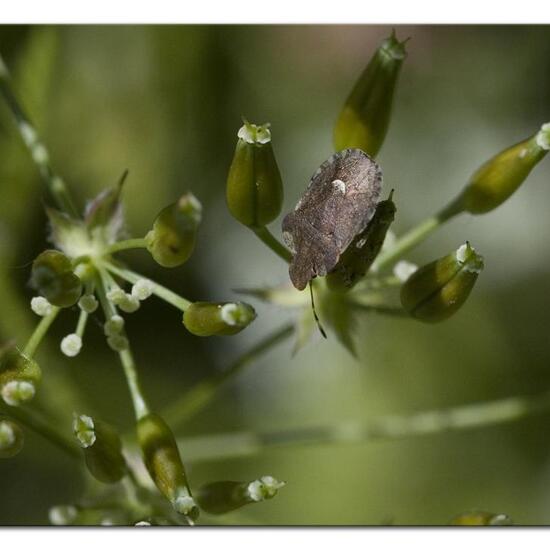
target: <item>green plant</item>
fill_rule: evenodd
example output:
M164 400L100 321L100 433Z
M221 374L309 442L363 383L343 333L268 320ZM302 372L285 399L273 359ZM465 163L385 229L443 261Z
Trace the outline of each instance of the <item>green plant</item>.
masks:
M33 263L31 281L38 294L30 301L33 311L43 318L24 346L8 345L2 352L0 382L9 424L3 424L5 455L16 454L20 439L14 421L41 433L85 465L98 482L117 484L115 521L121 523L194 523L201 508L208 513L221 513L274 496L283 483L264 475L253 481L215 481L193 491L171 429L184 422L214 397L219 387L266 350L295 333L295 351L305 344L315 330L308 294L290 287L244 289L242 293L298 310L296 327L282 327L216 377L200 383L160 416L150 411L143 392L121 312L130 314L138 310L141 302L154 294L182 312L182 322L191 333L202 336L237 334L256 318L252 307L240 302L194 303L134 271L118 260L116 253L132 248L146 249L163 268L182 266L192 253L201 216L201 203L189 192L160 212L148 233L141 238L124 239L121 198L126 177L92 201L80 217L65 182L51 169L48 152L11 90L7 69L0 67L0 89L15 118L19 131L46 183L56 208L47 207L55 249L44 251ZM389 229L395 209L392 196L384 202L392 216L378 215L357 239L364 241L365 254L354 255L356 243L342 255L342 261L326 279L315 279L313 290L323 323L327 324L350 352L355 353L353 334L356 317L366 311L437 322L456 312L468 296L483 264L469 244L420 269L400 259L440 226L461 213L487 213L508 198L550 148L550 126L544 125L534 136L496 156L473 176L463 192L440 212L393 242ZM134 405L137 438L147 470L159 491L153 490L125 457L116 430L95 417L77 413L74 422L75 439L69 441L44 417L37 415L29 402L37 391L42 375L34 354L62 309L79 309L75 330L61 341L61 352L70 357L79 356L89 318L102 309L106 340L120 360ZM229 211L287 263L293 255L266 227L280 215L283 187L272 144L270 125L257 126L246 122L239 131L236 152L229 173L226 190ZM334 132L336 149L360 148L375 157L381 147L388 128L394 91L405 53L404 45L393 35L378 49L345 105ZM408 419L380 420L372 432L388 437L471 426L463 411L430 413L425 424ZM102 507L110 493L105 489L80 505L53 509L51 516L54 523L94 523L112 516L112 511ZM343 426L311 434L307 430L293 434L293 442L343 441L370 437L360 424L350 430ZM504 403L478 407L479 422L497 422L519 417L520 413L510 416ZM259 448L278 439L265 434L257 439ZM399 189L395 190L395 202L399 204Z

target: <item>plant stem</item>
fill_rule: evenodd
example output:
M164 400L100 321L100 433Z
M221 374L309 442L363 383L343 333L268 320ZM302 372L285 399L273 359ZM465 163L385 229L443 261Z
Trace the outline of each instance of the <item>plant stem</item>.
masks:
M153 281L154 286L153 293L178 309L184 312L191 304L191 302L165 287ZM111 263L105 261L104 265L107 270L116 275L129 282L134 283L143 278L143 276L125 268L118 267Z
M481 428L520 420L536 414L548 413L550 409L550 391L531 396L519 396L487 402L477 403L445 409L440 409L405 415L392 415L379 417L363 422L354 421L331 426L325 426L256 433L248 432L236 432L186 438L179 442L186 450L187 461L214 460L255 455L273 448L315 446L341 444L366 444L378 441L388 441L417 436L440 434L453 431Z
M148 414L149 410L144 398L140 385L138 375L136 370L133 356L130 348L119 352L119 356L127 382L131 396L137 421Z
M84 335L84 333L89 315L86 311L82 310L80 312L76 330L76 334L82 339Z
M107 247L105 252L108 254L112 254L121 251L130 249L143 248L147 248L146 239L144 238L135 238L122 241L115 242Z
M267 227L261 227L263 228L253 229L253 230L257 237L265 244L274 252L286 262L289 263L292 259L292 253L271 233Z
M50 314L42 318L36 327L25 346L22 353L29 358L33 357L37 349L59 312L60 308L53 306Z
M58 207L65 212L74 216L78 215L67 188L63 180L52 171L49 154L45 146L40 140L37 132L32 123L25 113L12 90L10 84L8 71L0 55L0 93L14 118L21 136L30 153L32 158L39 170L41 176Z
M236 377L242 370L267 351L287 338L292 334L294 329L292 325L286 325L261 341L238 358L224 370L197 384L164 411L163 416L174 429L184 424L193 416L208 404L216 395L225 382Z
M4 412L8 417L13 417L23 425L41 436L73 458L81 459L82 455L80 450L77 445L51 425L45 420L43 414L38 415L32 412L26 407L10 407L9 409L5 409Z
M373 265L373 270L380 271L400 258L407 252L427 238L427 237L442 225L455 216L463 212L463 208L460 198L454 200L437 214L425 220L399 238L394 245L388 250L380 254Z

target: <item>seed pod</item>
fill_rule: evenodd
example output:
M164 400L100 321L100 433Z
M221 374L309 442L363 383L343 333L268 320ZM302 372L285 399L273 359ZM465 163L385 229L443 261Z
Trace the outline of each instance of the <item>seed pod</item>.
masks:
M202 509L208 513L213 514L223 514L232 511L250 503L254 503L273 498L277 493L285 484L270 476L264 476L259 479L251 482L221 481L208 484L200 488L197 494L197 501Z
M374 158L381 148L388 129L396 84L402 63L406 56L405 41L399 43L394 32L389 38L385 39L377 50L352 90L339 116L334 129L334 143L336 151L351 148L360 148Z
M444 320L454 314L466 300L472 289L483 266L483 258L467 243L450 254L420 268L408 278L401 288L401 302L405 310L413 317L426 322L436 322Z
M250 305L243 302L230 303L194 302L186 310L183 317L183 323L189 332L198 336L229 335L233 335L238 333L248 326L256 317L255 311Z
M15 456L22 450L24 443L24 433L18 424L7 418L0 418L0 458L10 458Z
M282 181L272 147L269 123L259 126L245 122L238 132L238 141L228 176L226 188L226 199L230 213L241 223L252 228L260 228L265 226L275 219L281 211L283 199L283 188Z
M175 439L169 427L163 419L154 413L150 413L137 421L137 437L142 452L145 465L150 475L160 492L169 500L176 511L194 520L198 517L199 511L189 488L185 471Z
M52 304L59 307L69 307L75 304L79 299L82 293L82 284L80 279L73 271L70 259L62 253L56 250L46 250L39 255L33 262L31 279L31 283L34 288Z
M331 290L346 291L352 288L368 271L381 250L387 232L395 217L396 207L392 200L393 190L388 199L380 202L377 206L373 217L365 229L355 237L340 258L338 264L326 277L328 286Z
M531 171L544 157L550 149L550 123L547 123L533 136L501 152L488 161L475 172L464 190L461 198L464 209L473 214L483 214L496 208L508 199L520 186L525 180Z
M91 474L100 481L106 483L114 483L120 480L127 472L126 462L122 452L122 444L118 433L111 425L86 415L78 415L74 414L73 431L83 449L86 464Z
M504 514L497 514L480 511L476 511L474 512L470 512L458 515L451 521L451 525L460 526L505 526L514 525L510 517Z
M35 396L36 388L41 379L41 370L38 364L32 359L25 356L16 347L10 347L3 350L0 356L0 392L3 399L9 406L17 406Z
M197 230L201 220L202 212L202 207L200 203L192 193L188 192L181 196L179 200L165 208L159 213L153 225L153 229L145 236L147 248L157 263L168 268L180 266L188 260L194 249Z

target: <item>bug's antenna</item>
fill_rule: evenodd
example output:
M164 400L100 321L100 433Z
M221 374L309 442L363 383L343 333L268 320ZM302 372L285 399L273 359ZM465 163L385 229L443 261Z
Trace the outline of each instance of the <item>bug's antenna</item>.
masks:
M315 304L314 300L313 287L311 279L309 282L310 295L311 299L311 304L314 317L320 332L322 336L326 339L327 339L327 335L324 329L316 312Z

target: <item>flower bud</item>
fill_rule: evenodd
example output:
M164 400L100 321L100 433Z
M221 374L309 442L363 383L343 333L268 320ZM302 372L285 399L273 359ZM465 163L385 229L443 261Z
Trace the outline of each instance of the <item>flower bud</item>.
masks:
M337 151L349 148L357 148L361 149L374 158L382 146L389 125L394 93L401 66L406 56L405 41L399 42L393 32L390 37L384 40L373 56L351 92L339 116L334 129L334 144Z
M0 392L3 399L9 406L17 406L35 396L36 386L40 381L41 377L41 369L34 360L27 357L14 347L11 347L2 351L0 358Z
M86 415L80 415L74 414L73 431L83 449L86 465L91 474L98 480L105 483L114 483L120 480L127 472L126 462L122 452L122 444L119 435L113 427L106 423Z
M483 165L474 173L460 198L464 209L473 214L483 214L496 208L504 202L516 191L536 165L550 151L550 122L543 125L537 134L499 153Z
M460 526L508 526L513 524L513 523L510 517L504 514L497 514L479 511L480 512L471 512L458 515L451 521L451 525Z
M268 123L260 126L245 122L238 132L238 141L227 179L226 194L227 205L231 214L241 223L252 228L261 228L273 221L281 211L283 199L283 188L281 176L276 162L271 142L271 134Z
M377 206L373 217L365 229L355 237L340 258L337 265L326 277L327 283L331 290L347 291L355 285L367 272L380 252L388 230L394 219L396 208L392 200L393 190L388 199L380 202Z
M197 230L201 220L202 212L202 207L200 203L192 193L188 192L181 196L179 200L165 208L159 213L153 225L153 229L145 236L147 248L157 263L166 268L179 266L186 262L192 253L195 245Z
M151 477L159 490L171 503L175 510L194 521L198 516L199 510L192 496L189 488L185 471L177 446L175 439L169 427L162 418L154 413L150 413L137 421L137 435L139 444L141 448L145 465Z
M82 284L80 279L73 271L71 261L62 253L56 250L46 250L39 255L33 262L31 279L31 283L34 288L53 305L60 307L69 307L75 304L80 298L82 291Z
M403 285L401 291L401 302L405 310L413 317L426 322L436 322L444 320L454 314L466 300L472 289L483 266L483 258L467 243L450 254L420 268L411 275Z
M242 302L230 303L194 302L186 310L183 317L183 323L189 332L198 336L229 335L233 335L238 333L248 326L256 317L256 312L249 304Z
M2 418L0 421L0 458L11 458L18 454L22 449L24 442L24 435L22 430L18 424L7 418Z
M213 514L221 514L229 512L251 503L260 502L264 500L273 498L277 493L285 484L270 476L264 476L259 479L249 482L225 481L221 481L208 484L200 488L197 494L197 501L202 509L208 513Z

